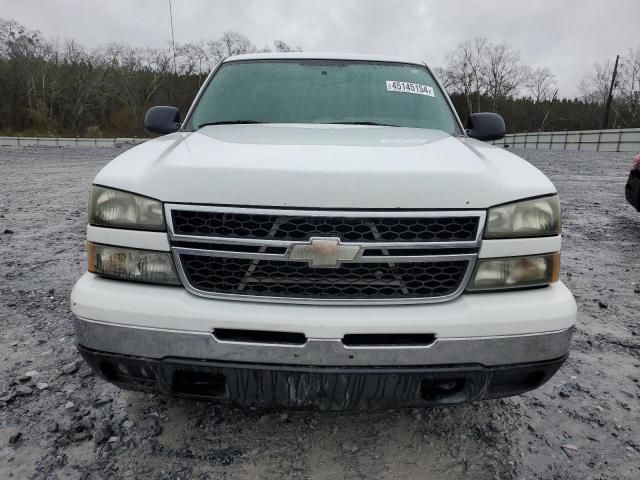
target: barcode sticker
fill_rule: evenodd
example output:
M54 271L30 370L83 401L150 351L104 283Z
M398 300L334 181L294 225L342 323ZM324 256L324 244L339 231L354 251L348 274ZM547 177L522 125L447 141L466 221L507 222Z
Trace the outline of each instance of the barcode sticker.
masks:
M413 83L400 81L386 81L387 91L394 92L407 93L411 93L415 94L428 96L435 97L433 88L427 85Z

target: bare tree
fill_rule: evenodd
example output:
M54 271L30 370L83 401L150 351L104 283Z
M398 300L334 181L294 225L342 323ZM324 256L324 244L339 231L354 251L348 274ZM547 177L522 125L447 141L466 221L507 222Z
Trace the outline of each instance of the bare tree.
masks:
M465 97L469 113L481 110L481 98L486 95L491 101L492 109L496 110L499 101L516 94L526 77L526 72L520 61L518 52L514 50L507 44L492 44L485 38L475 38L474 40L461 43L456 48L448 57L444 77L446 82L454 92L459 93Z
M40 42L40 32L36 31L31 31L14 21L5 20L0 18L0 58L9 59L21 56L34 57L35 49Z
M205 40L200 40L196 42L181 44L176 45L176 51L178 59L178 73L185 75L198 75L199 83L201 83L202 76L206 74L212 67L207 50L207 46Z
M539 67L534 70L528 71L526 75L526 90L530 95L534 102L538 103L550 101L557 89L557 80L555 75L546 67L542 68Z
M38 31L30 31L16 22L0 19L0 59L6 61L6 71L0 72L0 97L3 105L10 105L10 123L14 126L22 125L27 121L28 117L24 104L29 102L28 91L26 93L24 80L29 74L38 60L37 49L40 43L40 35Z
M618 101L613 105L614 110L621 120L623 126L628 127L637 124L640 117L640 47L628 50L626 54L622 56L622 60L619 73L619 79L615 86L618 94Z
M239 33L231 31L227 31L220 38L208 42L209 54L214 63L218 63L229 56L256 52L257 49L254 44L249 41L247 37Z
M605 103L607 99L613 68L612 61L608 60L603 63L598 63L594 64L592 72L584 76L579 87L583 99L587 102L599 104L600 103Z
M552 106L557 97L558 92L556 76L546 67L541 68L539 67L533 70L526 66L524 70L526 78L525 85L525 90L529 95L533 103L529 117L532 123L538 131L544 131L546 123L550 115Z
M492 102L493 111L496 111L498 101L505 99L517 93L519 88L523 83L526 77L526 72L521 63L519 53L511 48L508 44L503 43L496 45L490 44L487 49L487 64L486 68L487 86L487 93Z
M446 76L447 82L453 90L459 93L465 97L469 114L473 113L475 100L476 111L480 111L480 101L486 87L487 82L486 71L486 58L489 44L486 38L476 38L472 41L466 41L458 45L454 51L447 58Z
M281 40L275 40L273 43L275 51L278 52L293 52L302 51L302 50L299 46L295 47L292 47L288 45L288 44Z
M604 106L607 101L613 69L612 61L608 60L602 63L594 63L592 72L584 76L579 87L582 101L589 106L589 117L594 121L601 119ZM613 106L614 116L617 116L615 104ZM614 126L617 120L614 117ZM614 89L614 99L616 93Z
M442 85L446 92L452 92L456 86L455 80L452 74L447 68L439 67L433 67L432 71L435 75Z

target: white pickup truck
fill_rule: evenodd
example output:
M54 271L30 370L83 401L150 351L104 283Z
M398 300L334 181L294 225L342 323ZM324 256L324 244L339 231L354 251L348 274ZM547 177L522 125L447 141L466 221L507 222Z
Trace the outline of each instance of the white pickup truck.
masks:
M567 357L576 314L574 297L560 280L561 216L556 188L540 171L514 154L481 141L500 138L506 132L502 118L494 113L473 114L465 130L444 90L424 63L376 56L279 53L234 56L225 60L209 75L182 123L177 108L163 106L150 109L145 118L146 130L164 135L120 154L99 172L89 193L88 270L75 285L71 297L78 348L90 366L104 378L120 387L248 405L338 409L365 409L445 404L518 394L539 387L557 371Z

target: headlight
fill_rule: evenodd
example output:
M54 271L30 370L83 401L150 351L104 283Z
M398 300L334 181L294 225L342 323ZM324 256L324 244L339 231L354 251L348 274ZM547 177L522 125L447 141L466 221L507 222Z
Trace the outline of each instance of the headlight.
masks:
M88 242L88 268L90 272L115 278L145 282L179 285L180 281L176 272L172 256L169 252L161 252L103 245Z
M522 201L489 209L485 234L485 238L492 238L545 236L558 235L561 230L561 216L558 196L554 195L535 199Z
M93 225L150 230L165 230L165 225L161 202L148 198L121 191L93 185L90 192L89 205L89 223Z
M477 291L522 288L548 285L559 280L560 262L560 253L551 254L493 259L480 259L477 264L474 275L466 290Z

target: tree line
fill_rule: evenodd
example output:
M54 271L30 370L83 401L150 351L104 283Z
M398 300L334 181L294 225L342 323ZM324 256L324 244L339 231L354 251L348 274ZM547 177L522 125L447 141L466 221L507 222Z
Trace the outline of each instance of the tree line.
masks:
M153 105L175 105L185 113L208 72L225 57L242 53L297 50L279 40L274 41L272 46L258 48L244 36L235 32L227 32L217 39L175 45L175 56L170 48L138 48L120 43L112 43L89 51L74 40L51 41L15 22L0 19L0 134L90 136L144 136L142 120L147 109Z
M141 121L149 106L162 104L178 106L182 112L186 111L207 74L218 62L230 55L256 52L301 50L277 39L270 46L258 47L239 32L226 32L219 38L179 44L173 48L139 48L120 43L112 43L89 51L74 40L51 40L13 21L0 19L0 134L79 136L97 137L126 136L145 136ZM522 63L518 52L506 43L494 44L482 37L459 44L448 56L444 66L435 70L463 120L471 113L482 111L496 111L505 117L509 131L538 131L600 128L613 68L611 60L596 65L580 84L580 96L571 99L559 98L556 77L548 68L530 68ZM614 89L610 127L640 127L640 47L627 51L623 57Z
M556 76L546 67L531 68L521 62L519 53L506 43L493 44L483 37L460 43L447 57L446 65L435 70L461 116L480 111L493 111L503 114L510 132L595 129L604 128L629 128L640 127L640 47L628 49L623 57L613 86L609 125L603 126L602 121L609 93L613 71L613 63L609 60L594 65L593 70L584 76L579 87L579 95L574 98L559 98Z

